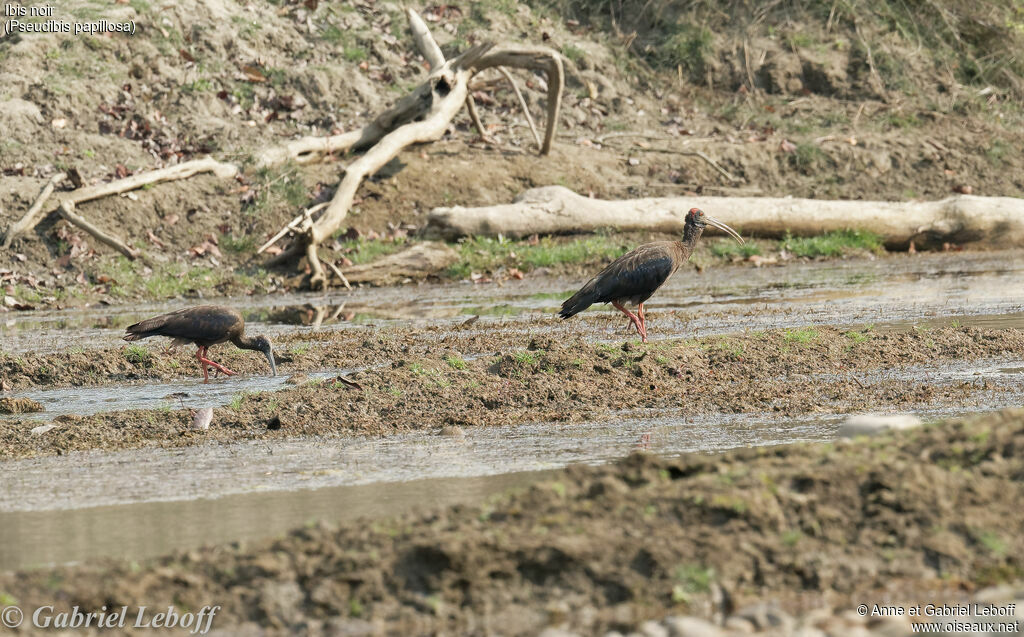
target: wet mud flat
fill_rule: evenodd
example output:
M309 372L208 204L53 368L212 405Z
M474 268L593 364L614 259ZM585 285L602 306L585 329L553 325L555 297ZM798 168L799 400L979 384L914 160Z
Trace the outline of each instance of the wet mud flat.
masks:
M521 349L506 346L492 355L470 356L440 343L430 355L403 355L403 347L385 337L353 344L344 339L318 350L322 355L355 358L365 348L368 359L383 361L334 376L294 380L279 391L236 394L228 405L214 407L214 427L193 431L190 409L182 409L170 394L163 408L101 412L85 416L66 414L54 418L48 431L32 431L41 425L35 417L6 417L0 428L0 456L14 458L95 449L111 450L158 446L178 447L217 442L351 435L382 435L456 427L507 426L539 422L568 423L609 419L623 409L677 409L680 416L761 412L782 416L880 410L904 411L937 405L967 407L981 404L1001 392L1019 393L1018 375L1005 374L1000 382L982 373L942 377L943 366L962 361L978 361L1012 370L1024 357L1024 330L948 327L885 332L806 328L641 344L629 341L612 344L533 338ZM885 370L889 376L871 378L871 370ZM913 368L907 375L893 374L901 368Z
M1024 410L1007 410L867 439L830 443L809 443L663 458L640 454L604 466L571 466L532 486L480 504L448 507L381 520L309 525L278 539L204 548L141 563L115 561L0 575L0 589L26 607L57 602L62 608L172 604L197 609L214 602L223 606L215 626L227 634L245 630L275 634L484 634L534 635L550 625L586 634L632 630L644 620L675 614L727 614L753 600L771 599L782 611L798 615L823 607L847 611L867 599L899 604L963 600L981 587L1024 578L1024 507Z
M820 325L906 329L923 324L1024 328L1024 252L1017 250L946 255L927 254L821 261L795 261L776 267L720 266L698 273L686 269L660 290L648 309L652 341ZM397 354L428 354L444 347L465 355L497 352L510 347L525 347L533 338L584 339L590 342L620 342L633 337L623 316L604 305L566 321L554 318L560 303L580 286L588 273L575 278L536 276L500 285L419 285L364 289L320 295L285 294L204 301L235 306L246 318L249 330L273 337L283 374L359 366L390 360ZM125 326L142 319L200 301L180 301L174 304L103 306L76 310L6 313L0 324L0 384L7 390L194 379L198 366L188 347L170 355L162 354L160 339L142 342L138 351L120 340ZM227 345L214 348L215 359L244 374L266 373L266 364Z
M123 326L160 309L119 308L50 332L59 315L43 314L4 327L25 347L0 353L0 379L17 414L0 415L0 471L8 488L0 497L0 525L9 530L0 569L34 569L0 576L0 593L34 601L48 581L63 600L90 600L235 599L222 625L227 634L266 628L279 634L477 632L535 634L545 626L567 626L582 634L635 628L645 618L712 613L709 599L725 589L736 605L759 598L778 600L790 612L846 603L859 591L956 598L979 586L1021 578L1005 528L985 516L967 526L952 523L955 507L997 496L998 488L976 490L955 464L948 467L957 500L931 515L893 501L912 487L923 503L943 436L929 434L928 449L870 442L857 447L855 488L843 482L851 465L828 451L849 446L804 442L832 440L846 414L868 411L913 412L928 421L1018 406L1024 391L1024 267L1020 252L964 255L957 261L930 256L790 264L779 268L723 267L673 279L650 314L653 342L641 345L618 314L598 309L564 322L550 316L577 281L545 277L503 286L425 286L292 300L292 306L236 300L255 331L273 335L282 376L269 377L263 359L222 345L214 358L240 373L202 385L192 351L162 352L159 342L132 349L118 340ZM996 413L967 438L973 446L1018 423L1019 413ZM753 483L741 469L768 457L819 485L785 472ZM195 431L190 409L213 407L212 427ZM863 483L865 474L884 481L869 503ZM341 303L360 312L358 320L336 320ZM1013 441L986 456L1013 458ZM488 512L495 502L512 502L494 521ZM943 453L963 453L959 432ZM658 474L642 488L628 474ZM661 455L619 460L637 448ZM864 567L856 565L869 546L876 554ZM137 565L101 560L122 553ZM944 424L952 432L976 425Z

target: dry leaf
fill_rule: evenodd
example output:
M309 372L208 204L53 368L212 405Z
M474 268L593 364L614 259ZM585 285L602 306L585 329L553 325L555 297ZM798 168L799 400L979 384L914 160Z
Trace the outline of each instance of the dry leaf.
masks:
M266 76L262 73L260 69L251 65L247 65L242 68L243 74L248 81L256 83L266 82L267 80Z

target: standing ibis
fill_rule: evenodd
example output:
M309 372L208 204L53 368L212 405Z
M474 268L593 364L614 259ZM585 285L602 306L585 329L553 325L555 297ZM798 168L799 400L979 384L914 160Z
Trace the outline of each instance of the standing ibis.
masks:
M693 208L686 214L682 241L660 241L644 244L618 258L588 282L576 293L562 304L559 314L564 320L586 309L594 303L608 302L628 316L644 343L648 342L643 305L676 271L690 256L705 227L709 224L722 230L742 244L743 240L737 232L723 223L712 218L697 208ZM628 302L638 304L638 311L635 315L623 305Z
M170 347L192 343L198 346L196 356L203 368L204 382L208 382L208 368L212 367L228 375L235 374L225 367L207 358L207 348L231 340L238 348L263 352L270 366L272 374L276 376L276 366L270 341L264 336L246 337L244 333L244 319L236 310L220 306L199 306L184 309L147 319L126 328L125 341L134 341L154 336L165 336L173 339Z

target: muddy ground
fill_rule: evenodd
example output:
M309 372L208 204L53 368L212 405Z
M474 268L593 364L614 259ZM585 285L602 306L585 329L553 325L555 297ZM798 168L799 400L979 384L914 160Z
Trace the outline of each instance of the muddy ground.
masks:
M342 375L343 380L294 378L295 388L237 396L230 406L214 410L215 427L193 432L190 411L171 408L56 417L55 427L41 434L31 432L39 423L30 419L5 422L0 431L0 457L17 457L91 449L114 449L156 445L182 446L220 441L353 434L383 435L410 430L517 424L542 421L575 422L607 418L624 409L679 409L682 416L715 413L769 412L778 415L884 410L905 411L934 403L968 405L979 391L1000 390L983 377L946 381L921 377L870 379L872 369L891 373L913 365L981 359L1018 358L1024 355L1024 331L959 327L886 333L810 328L651 343L597 344L494 333L485 338L450 335L438 339L402 329L353 337L345 333L324 333L323 340L296 351L279 365L280 371L365 367ZM89 378L96 382L141 378L165 378L181 374L178 358L153 352L146 363L130 363L121 349L5 360L4 381L15 385L58 379ZM239 371L264 371L265 362L237 351L224 355L223 362ZM39 376L41 368L57 375Z
M866 441L748 449L672 458L637 455L602 467L571 467L549 482L487 502L336 526L312 523L281 538L213 546L140 561L96 561L0 575L0 606L224 606L214 626L227 634L534 634L551 625L590 635L680 613L721 618L750 602L772 600L791 613L885 598L906 602L958 599L988 585L1021 580L1024 412L1005 410ZM489 77L473 90L492 141L482 142L463 115L438 143L407 150L361 187L344 231L326 242L322 256L345 269L420 240L431 207L506 202L530 187L558 184L599 197L718 194L905 200L964 194L1024 196L1024 134L1019 57L1003 55L1022 46L1019 10L1008 4L927 3L912 15L903 3L869 2L872 10L811 2L709 9L704 3L483 2L420 7L447 56L483 39L546 43L566 58L568 89L552 156L537 158L512 91ZM1021 384L983 371L1024 359L1024 331L991 318L1021 309L1013 267L971 292L979 271L1001 271L978 258L961 273L946 266L935 276L962 282L938 287L912 285L933 275L923 267L887 281L908 293L892 327L874 330L866 321L885 320L888 298L851 318L838 311L814 326L799 304L769 310L766 294L739 295L724 335L692 337L702 296L729 296L729 276L693 285L671 312L653 308L652 324L676 329L646 346L634 340L619 317L593 311L565 324L548 316L522 321L461 323L462 306L431 322L396 301L388 324L274 334L284 389L246 393L214 405L211 428L199 431L176 394L158 409L131 410L123 399L92 415L61 415L45 426L22 395L1 400L0 471L16 473L44 455L62 471L88 476L90 453L153 447L183 448L250 440L285 443L433 431L456 444L470 428L604 421L661 414L680 419L745 413L782 428L792 419L837 418L852 412L965 412L1019 403ZM172 299L177 306L220 295L275 295L304 287L302 263L270 268L254 249L304 208L331 197L348 158L259 172L250 161L258 150L299 137L356 129L420 82L427 72L409 42L400 5L370 0L351 3L190 1L158 5L142 0L104 5L76 0L60 4L58 19L136 19L142 27L135 38L38 35L0 37L0 231L22 216L52 173L68 170L86 186L209 154L244 167L235 181L205 175L84 204L77 211L152 256L153 268L132 264L52 215L0 254L0 312ZM0 393L79 387L105 388L199 378L192 351L120 345L85 329L74 347L19 348L0 342ZM655 235L599 234L602 249L539 267L511 253L494 260L472 241L450 246L463 261L413 278L497 286L521 276L553 299L617 254ZM765 277L784 291L798 275L786 245L762 239L756 265L780 264ZM693 260L697 267L739 272L755 263L703 241ZM916 318L968 312L979 299L995 325L914 327ZM221 345L214 358L245 376L267 373L262 357ZM744 331L743 318L777 311L797 314L791 321ZM534 113L544 112L540 78L516 73ZM700 150L737 178L731 181L691 152ZM842 299L847 290L826 289L822 299Z
M641 620L673 614L728 614L752 600L772 599L790 613L832 605L847 612L855 603L879 599L944 601L961 597L979 587L1024 576L1021 489L1024 411L1008 410L861 441L759 448L664 459L639 455L602 467L572 467L552 480L478 506L463 506L368 523L308 526L277 540L196 550L140 564L118 561L0 576L0 590L28 609L44 603L85 609L167 605L195 610L213 602L224 606L214 626L234 633L244 624L261 626L271 634L536 634L546 626L563 626L584 634L632 630ZM717 608L709 602L716 590Z

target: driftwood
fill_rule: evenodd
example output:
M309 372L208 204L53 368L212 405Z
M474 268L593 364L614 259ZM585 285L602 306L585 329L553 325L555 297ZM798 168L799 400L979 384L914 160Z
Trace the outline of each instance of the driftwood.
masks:
M74 212L75 204L69 201L62 201L59 205L58 210L59 214L70 223L82 229L103 243L115 249L132 260L139 259L148 265L149 261L141 251L130 247L118 238L104 231Z
M408 9L407 14L415 42L431 66L431 72L426 81L363 129L332 138L299 140L262 154L257 161L263 165L283 160L306 161L320 153L366 149L365 153L346 167L344 176L331 201L318 220L298 228L299 236L289 249L273 260L278 263L303 253L312 271L310 284L313 289L326 287L328 279L318 256L318 246L342 227L361 181L380 169L406 147L440 138L460 109L469 102L469 84L472 77L482 70L503 66L540 70L546 72L548 88L547 128L540 152L547 155L554 139L564 82L564 74L560 54L548 48L507 45L495 48L490 44L476 45L447 62L425 24L415 11ZM481 128L478 116L474 124Z
M547 123L544 139L540 139L518 87L512 84L542 154L549 154L555 136L564 85L564 71L560 54L546 47L484 44L475 46L447 62L423 20L410 8L408 18L416 45L432 67L426 81L362 129L323 138L303 138L265 151L256 157L257 165L269 166L291 161L306 163L320 159L326 154L367 150L364 155L349 165L333 198L320 218L314 221L309 210L297 217L263 247L261 251L291 231L299 235L290 247L271 261L279 263L304 254L312 270L311 284L313 288L326 287L327 278L317 253L321 242L338 230L344 222L359 185L409 145L440 139L462 106L466 105L482 134L484 130L469 96L469 82L475 74L494 67L511 79L504 67L543 71L547 76ZM222 178L234 177L239 171L238 166L208 157L135 175L109 183L85 187L50 198L57 180L52 179L29 212L5 233L5 248L17 236L34 228L42 218L56 210L65 218L132 259L143 255L74 213L75 204L130 191L146 185L190 177L197 173L209 171ZM346 278L338 272L339 278L344 284Z
M543 148L543 144L538 133L533 119L530 113L525 99L523 95L511 74L503 67L498 66L497 69L507 80L516 96L532 134L537 144L538 148Z
M57 184L65 178L65 173L57 173L51 177L25 215L19 220L15 222L8 228L2 245L2 249L7 249L15 237L35 227L38 223L40 219L39 214Z
M408 278L420 278L448 267L458 260L458 253L443 243L442 242L419 242L400 252L378 259L372 263L349 267L346 271L347 279L354 283L371 282L378 285L396 282Z
M188 161L183 163L134 175L115 181L81 188L58 195L49 207L45 205L57 182L63 179L63 174L54 175L28 212L8 229L2 248L7 248L12 240L19 235L30 231L49 214L59 209L63 203L68 203L73 212L74 205L112 195L131 191L151 184L182 179L204 172L213 172L217 177L230 178L238 173L238 168L232 164L220 162L208 157L201 159Z
M913 240L919 245L946 242L1004 245L1024 243L1024 200L1010 197L985 197L962 195L929 202L829 201L789 198L719 197L703 196L612 201L586 198L558 185L528 190L510 204L471 208L457 207L435 208L428 217L427 234L451 239L471 235L499 235L521 237L533 234L558 234L596 231L607 228L631 231L682 232L686 211L695 206L746 234L765 237L779 237L791 232L794 236L808 236L845 229L865 229L880 235L889 247L905 247Z
M259 248L256 252L256 254L262 253L287 234L300 228L302 223L307 223L312 224L312 215L326 207L328 203L324 202L311 207L297 216L280 231Z

